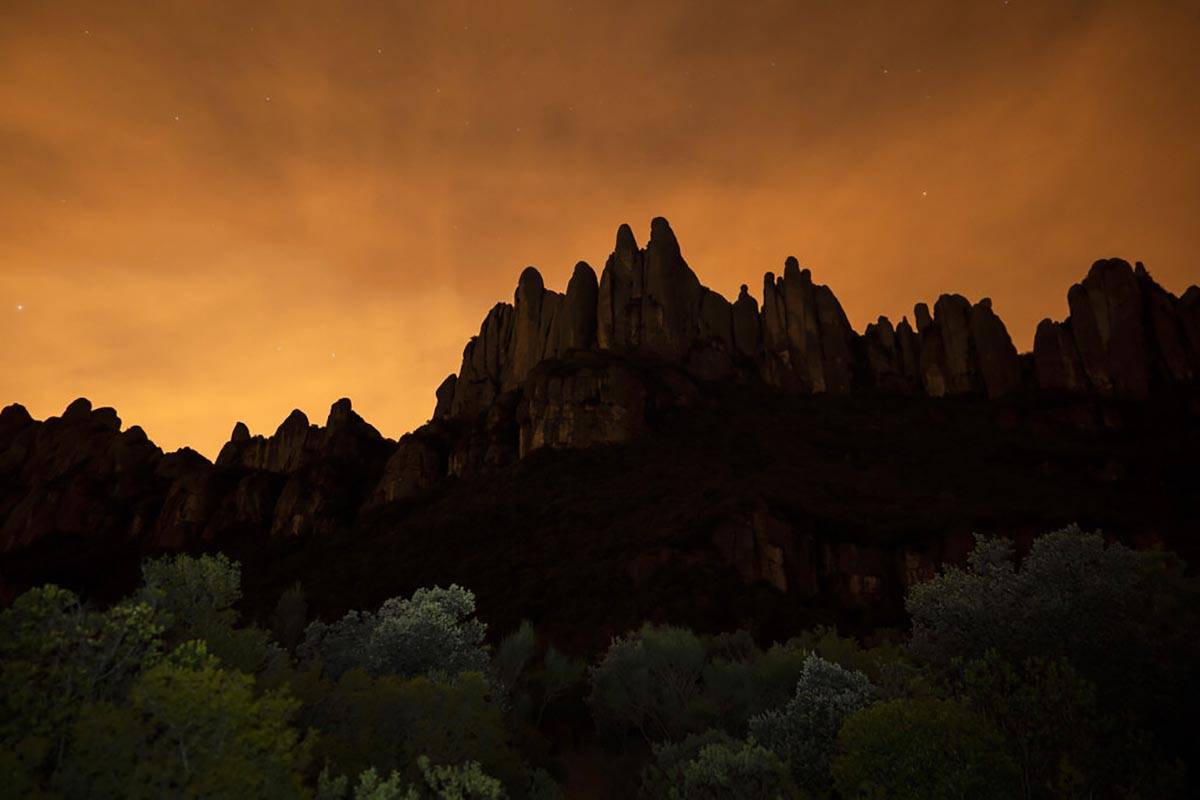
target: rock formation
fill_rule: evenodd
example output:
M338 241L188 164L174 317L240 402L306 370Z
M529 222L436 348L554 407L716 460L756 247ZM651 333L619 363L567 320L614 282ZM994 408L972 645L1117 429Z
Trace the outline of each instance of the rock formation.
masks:
M744 285L733 303L699 283L666 219L654 219L644 249L623 224L600 277L584 261L576 264L564 294L548 289L533 266L521 272L512 302L495 305L464 349L460 370L441 382L430 422L393 443L354 412L347 398L334 403L323 427L294 410L270 436L255 435L240 421L214 463L187 449L164 455L137 426L123 431L115 411L77 399L59 416L38 423L18 404L0 410L0 554L20 552L57 535L130 542L145 548L179 548L255 534L279 541L351 530L361 516L419 500L444 481L494 475L536 451L629 442L682 409L706 403L722 387L768 386L782 398L817 394L1001 400L995 408L1038 403L1043 395L1079 404L1078 419L1091 420L1099 401L1190 397L1193 410L1200 371L1200 288L1192 286L1179 299L1155 283L1144 266L1115 259L1100 261L1068 292L1069 317L1039 323L1032 354L1020 355L990 300L944 294L895 325L883 316L856 334L832 290L789 256L780 275L765 273L761 306ZM835 590L853 604L907 585L935 563L925 550L861 547L792 529L763 509L726 514L709 541L743 578L806 597ZM632 571L640 576L653 566L652 558Z
M1072 286L1067 296L1071 315L1061 323L1043 320L1038 327L1033 351L1037 385L1043 389L1076 393L1146 398L1154 391L1194 382L1200 374L1200 340L1197 336L1197 301L1200 291L1193 285L1178 299L1156 284L1140 261L1134 269L1128 262L1119 259L1097 260L1081 283Z

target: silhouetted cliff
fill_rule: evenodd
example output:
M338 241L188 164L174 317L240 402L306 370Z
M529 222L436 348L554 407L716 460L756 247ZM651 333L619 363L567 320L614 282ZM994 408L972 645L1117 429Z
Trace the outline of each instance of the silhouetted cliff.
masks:
M7 594L48 577L114 591L131 577L141 553L222 547L260 565L262 599L298 576L324 592L325 605L366 604L403 586L455 580L473 587L502 614L533 614L586 587L599 631L622 595L632 622L648 607L735 625L745 616L786 619L799 606L895 616L904 586L963 553L972 529L1027 535L1076 520L1139 543L1165 542L1193 559L1198 489L1186 480L1200 439L1200 288L1176 298L1123 260L1099 261L1069 293L1070 317L1039 324L1033 354L1019 355L990 302L946 294L894 325L884 317L856 334L832 292L790 257L781 276L765 275L762 308L744 289L733 304L699 283L665 219L658 218L644 249L624 225L599 280L587 263L578 264L564 294L548 290L533 267L521 273L513 304L495 305L465 349L460 370L438 386L432 421L394 443L361 419L345 398L334 404L323 428L295 410L271 436L255 436L240 422L214 464L188 449L164 455L136 426L123 431L115 412L77 399L59 417L37 422L18 404L0 411L0 587Z

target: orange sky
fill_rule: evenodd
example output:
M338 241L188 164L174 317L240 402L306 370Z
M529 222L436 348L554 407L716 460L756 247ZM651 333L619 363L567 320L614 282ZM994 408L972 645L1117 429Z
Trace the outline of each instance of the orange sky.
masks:
M110 406L168 450L188 444L213 457L238 418L267 434L296 406L322 423L330 403L342 395L386 435L396 437L429 418L438 381L458 368L462 348L494 301L510 298L521 267L533 263L561 291L576 259L602 267L618 223L628 220L642 238L653 215L669 217L700 280L732 299L743 281L759 296L762 274L794 253L836 292L857 330L883 312L895 318L944 291L991 297L1020 347L1027 348L1039 318L1066 315L1065 291L1097 257L1143 259L1160 282L1176 293L1200 278L1200 5L1194 2L670 2L170 2L3 0L0 4L0 405L21 401L38 418L56 414L76 395Z

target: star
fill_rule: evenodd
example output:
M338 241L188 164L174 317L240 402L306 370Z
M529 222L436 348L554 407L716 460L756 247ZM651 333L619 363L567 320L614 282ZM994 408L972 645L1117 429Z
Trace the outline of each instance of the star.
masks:
M265 99L266 102L270 102L271 100L270 96L266 96Z
M927 191L922 191L922 193L921 193L923 197L927 196Z
M17 304L16 305L16 312L20 312L24 310L24 305L19 303Z
M336 353L331 353L331 357L332 359L336 359Z
M180 120L180 116L178 115L174 115L174 119L175 121L179 121Z

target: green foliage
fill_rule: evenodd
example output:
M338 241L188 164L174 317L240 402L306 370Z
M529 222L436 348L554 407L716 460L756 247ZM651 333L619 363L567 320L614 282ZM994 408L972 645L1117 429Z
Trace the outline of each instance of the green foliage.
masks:
M785 707L767 712L751 719L749 725L752 739L774 753L790 765L792 773L800 787L815 794L826 793L831 785L830 767L838 733L845 719L870 704L875 689L861 672L847 670L816 655L810 655L804 663L793 698Z
M360 773L352 794L347 777L331 778L325 770L320 776L317 800L504 800L506 796L502 783L486 774L478 763L470 762L454 765L434 765L428 757L420 756L414 766L418 776L414 783L408 783L400 773L394 771L384 779L375 768L369 768Z
M515 687L524 670L532 659L537 646L537 637L532 624L527 620L523 620L516 631L512 632L501 641L492 657L492 671L500 685L507 692L511 692Z
M307 622L308 606L306 595L301 585L298 581L281 594L270 620L270 630L275 639L285 650L293 651L302 639Z
M716 744L734 746L739 742L721 729L710 729L700 733L692 734L680 740L655 743L652 749L653 759L642 771L639 797L643 800L668 800L674 788L682 785L684 781L684 767L699 756L701 750L710 745Z
M168 643L174 645L193 640L205 640L209 651L227 667L248 673L257 673L281 659L282 655L267 633L252 626L236 627L239 615L234 607L241 597L241 565L221 554L207 555L198 556L180 555L149 560L143 564L144 586L138 598L154 608L167 625L163 635Z
M875 704L847 718L838 738L839 754L834 758L832 770L834 787L842 798L887 798L891 800L958 800L962 798L1006 800L1019 795L1020 785L1018 770L1005 751L1003 737L985 719L962 704L947 700L901 699Z
M1015 665L1032 658L1066 660L1078 674L1095 685L1097 706L1105 716L1125 719L1125 725L1150 731L1161 742L1185 750L1198 708L1190 688L1200 664L1200 639L1193 634L1200 626L1200 581L1187 575L1180 559L1161 552L1132 550L1072 527L1038 538L1018 568L1011 542L978 537L966 569L948 568L938 578L912 588L906 602L913 619L912 651L947 674L993 650Z
M353 794L354 800L406 800L412 796L398 773L394 772L386 779L381 778L373 767L361 773Z
M509 733L490 682L481 673L461 673L452 681L434 680L421 676L409 680L396 676L373 676L358 668L345 673L334 683L311 672L296 676L295 691L302 700L301 721L321 731L316 747L317 758L339 774L359 774L373 767L386 774L396 770L409 779L415 779L416 757L426 755L438 763L480 762L487 771L514 785L522 781L525 775L518 755L509 745Z
M182 639L198 638L188 634L198 630L232 626L239 618L234 606L241 598L241 569L239 564L222 554L197 556L181 555L148 560L142 566L144 585L141 597L172 621L169 633L179 633Z
M524 800L563 800L564 795L562 790L549 773L541 769L531 769L527 773L528 777L525 787Z
M181 793L187 796L288 798L303 796L301 772L305 766L310 746L289 724L298 704L283 693L255 694L251 677L221 668L213 658L197 667L183 667L165 661L146 670L131 689L129 706L97 702L82 709L73 729L73 743L55 780L67 797L112 796L155 798Z
M586 666L580 661L562 653L551 644L545 653L541 675L541 698L536 721L539 725L547 709L557 700L583 681L586 674Z
M487 625L474 618L476 600L471 592L454 584L447 588L418 589L410 599L394 598L384 602L377 613L351 612L334 624L315 622L308 626L300 652L306 658L320 657L327 671L336 678L350 669L361 668L375 675L426 676L449 679L461 672L486 670L489 656L483 642Z
M144 603L122 603L101 614L85 609L74 594L58 587L46 586L21 594L10 608L0 612L0 749L12 751L9 768L30 771L53 770L69 741L71 727L84 703L120 701L126 694L142 669L162 657L158 636L163 629L152 609Z
M1119 796L1138 797L1170 797L1178 792L1176 772L1147 746L1148 737L1118 719L1103 716L1097 708L1095 687L1064 660L1030 659L1016 666L991 651L984 658L965 665L959 687L974 709L984 715L1004 736L1021 773L1022 796L1063 798Z
M591 691L588 700L598 725L614 731L636 730L648 741L679 737L684 733L689 721L688 712L693 701L699 696L706 655L705 647L695 634L685 629L647 625L637 632L614 640L601 662L590 670Z
M418 789L410 794L408 800L435 800L502 800L505 794L501 783L484 772L478 763L467 762L454 766L432 765L429 759L422 755L417 761L423 780L423 785L418 784Z
M930 662L948 667L954 659L973 660L993 649L1018 662L1028 657L1065 657L1077 665L1098 665L1119 659L1122 666L1132 666L1166 645L1186 643L1180 626L1196 622L1197 581L1183 577L1183 564L1160 553L1131 550L1073 526L1038 538L1018 570L1011 541L990 539L978 535L966 569L946 568L937 578L911 588L906 604L913 619L912 649ZM1174 610L1175 620L1163 615Z
M705 745L694 759L682 765L682 782L673 788L668 796L674 800L781 800L800 796L785 765L774 753L752 742L739 742L734 744L716 743Z
M743 736L747 732L749 719L754 716L786 704L793 694L807 656L806 652L793 646L776 644L764 653L756 649L726 652L734 658L718 657L705 667L703 681L704 685L702 697L694 706L697 716L708 725L715 725L735 736Z

